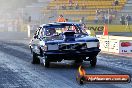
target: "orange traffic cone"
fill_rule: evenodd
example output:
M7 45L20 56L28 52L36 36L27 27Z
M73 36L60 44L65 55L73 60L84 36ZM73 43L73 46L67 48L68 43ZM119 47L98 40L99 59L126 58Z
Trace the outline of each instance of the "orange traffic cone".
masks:
M108 35L108 28L106 23L104 26L103 35Z

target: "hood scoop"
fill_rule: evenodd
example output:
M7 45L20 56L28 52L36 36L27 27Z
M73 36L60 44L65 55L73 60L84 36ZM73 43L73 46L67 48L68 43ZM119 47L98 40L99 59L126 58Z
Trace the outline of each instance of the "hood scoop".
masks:
M75 32L73 31L68 31L64 32L64 41L67 42L71 41L75 41L75 35L74 37Z

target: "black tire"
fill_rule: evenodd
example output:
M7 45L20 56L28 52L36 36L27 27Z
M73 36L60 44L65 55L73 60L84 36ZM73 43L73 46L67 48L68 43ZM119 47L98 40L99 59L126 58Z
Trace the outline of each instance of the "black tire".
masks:
M90 61L91 67L95 67L97 62L97 57L90 57Z
M78 57L76 61L75 59L75 63L83 63L83 58L85 57L80 57L79 59Z
M75 60L75 63L83 63L83 60Z
M50 60L49 62L48 57L46 57L43 59L43 63L46 68L49 68L50 64Z
M43 52L41 48L40 49L40 56L43 57Z
M39 59L37 54L34 52L33 53L33 57L32 64L40 64L40 59Z

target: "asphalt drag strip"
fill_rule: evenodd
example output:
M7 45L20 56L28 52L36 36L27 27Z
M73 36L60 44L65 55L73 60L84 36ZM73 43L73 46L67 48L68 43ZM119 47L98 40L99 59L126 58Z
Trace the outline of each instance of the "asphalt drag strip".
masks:
M127 84L88 84L81 86L77 84L76 79L76 75L78 68L79 65L77 65L72 61L63 61L60 63L53 63L51 64L51 68L45 68L42 64L38 65L32 65L31 63L32 57L28 48L28 44L25 44L16 42L9 42L3 41L5 42L0 42L0 70L2 74L0 76L3 74L4 74L8 77L5 79L5 82L1 81L0 82L0 88L10 88L14 87L29 88L96 88L94 87L101 88L131 88L132 84L131 83ZM114 58L110 57L108 58L104 56L100 55L98 57L98 62L96 67L95 68L91 68L89 62L85 62L82 64L85 68L86 72L89 74L130 74L132 75L131 67L132 65L132 60L130 59L117 58L116 61ZM7 70L7 74L3 73L4 71L5 68ZM11 75L8 75L8 72L13 74L12 77L9 76ZM22 83L16 82L19 81L20 81L20 79ZM15 80L13 84L12 80ZM7 78L11 78L11 79L10 80ZM11 85L6 85L6 84L10 84Z

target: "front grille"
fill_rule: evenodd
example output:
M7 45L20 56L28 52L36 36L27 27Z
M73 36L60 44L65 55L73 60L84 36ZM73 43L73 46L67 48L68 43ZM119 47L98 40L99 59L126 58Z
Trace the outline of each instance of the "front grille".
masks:
M59 50L82 50L87 48L87 47L86 43L79 43L75 44L63 44L59 45Z

